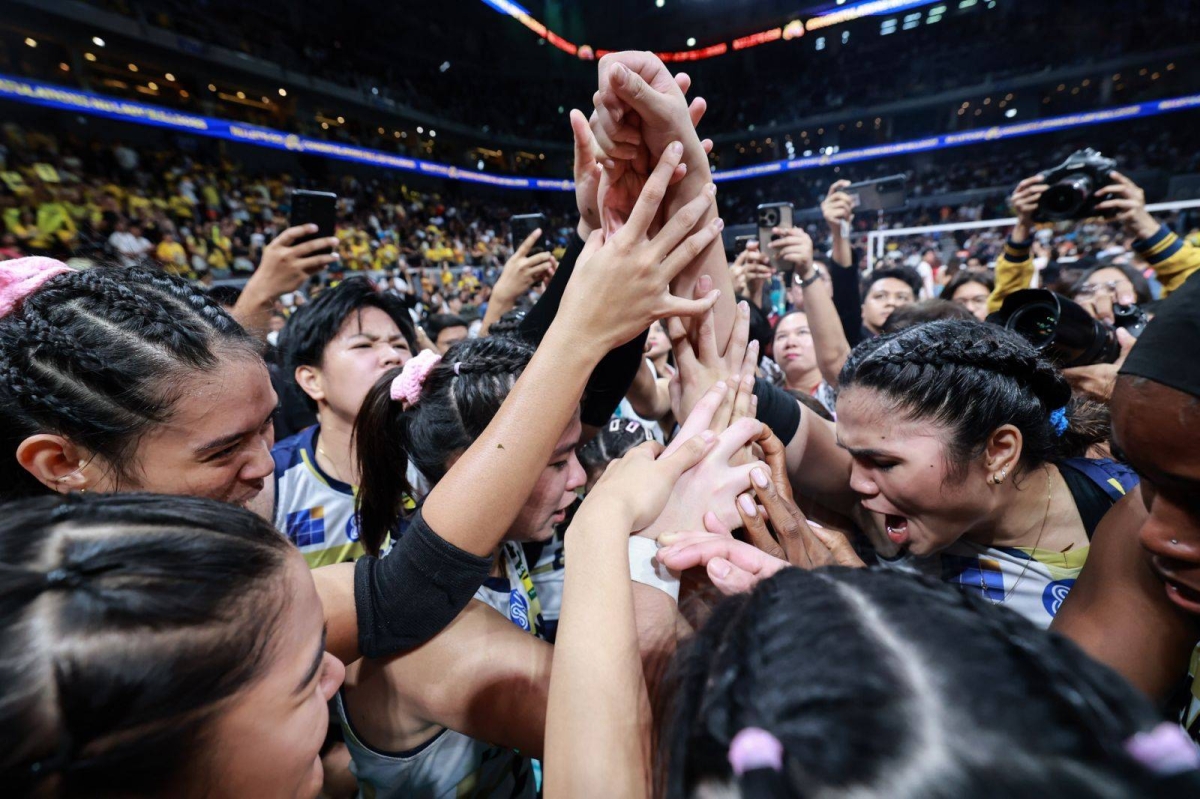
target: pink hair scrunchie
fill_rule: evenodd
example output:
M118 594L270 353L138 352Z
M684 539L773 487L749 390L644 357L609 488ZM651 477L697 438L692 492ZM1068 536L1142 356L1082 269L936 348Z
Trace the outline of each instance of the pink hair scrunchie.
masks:
M12 312L22 300L38 289L45 281L59 274L71 271L69 267L57 260L45 257L33 256L0 262L0 319Z
M392 381L390 395L392 400L405 402L410 406L418 402L422 392L423 384L429 373L441 360L441 355L429 350L425 350L405 363L401 373Z
M768 769L778 772L783 770L783 744L771 733L760 728L748 727L736 734L731 742L728 753L728 760L735 775L739 777L750 771L761 769Z

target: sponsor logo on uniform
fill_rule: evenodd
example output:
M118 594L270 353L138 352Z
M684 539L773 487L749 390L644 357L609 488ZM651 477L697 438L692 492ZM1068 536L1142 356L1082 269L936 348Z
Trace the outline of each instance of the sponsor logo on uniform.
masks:
M514 624L526 631L530 631L531 629L528 613L528 604L524 597L519 590L513 589L510 593L510 617Z
M1054 617L1059 610L1064 600L1075 583L1075 579L1066 579L1049 583L1044 590L1042 597L1043 604L1048 614Z

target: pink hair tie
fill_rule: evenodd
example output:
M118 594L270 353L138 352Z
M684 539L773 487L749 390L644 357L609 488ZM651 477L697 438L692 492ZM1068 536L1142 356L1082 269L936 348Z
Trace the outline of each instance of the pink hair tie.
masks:
M10 260L0 263L0 317L4 317L14 310L21 301L39 288L45 281L59 274L71 271L64 263L50 258L36 256Z
M431 350L424 350L405 364L401 373L392 381L390 395L392 400L405 402L410 406L416 404L419 400L422 392L423 384L431 370L441 361L441 356Z
M1153 773L1162 776L1168 776L1200 768L1200 750L1178 723L1163 722L1150 731L1139 733L1128 739L1125 744L1126 750L1131 757Z
M741 730L731 741L728 754L728 759L735 775L739 777L750 771L761 769L770 769L777 772L782 771L783 763L783 746L775 736L763 729L751 727Z

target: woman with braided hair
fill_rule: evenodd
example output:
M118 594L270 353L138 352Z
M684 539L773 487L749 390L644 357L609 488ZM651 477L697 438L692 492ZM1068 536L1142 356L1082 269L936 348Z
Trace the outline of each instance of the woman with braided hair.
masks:
M316 797L322 785L321 748L329 718L328 702L343 678L343 664L326 651L320 599L300 553L259 516L231 504L155 493L66 495L50 494L6 504L0 516L0 672L4 688L0 711L0 782L7 797L251 797L291 799Z
M678 648L658 688L652 715L642 668L636 658L637 624L622 577L627 564L624 537L669 501L674 474L640 447L613 463L575 515L566 540L582 542L566 565L566 585L549 702L545 794L550 799L579 796L664 797L868 797L1055 796L1092 797L1193 796L1200 787L1200 751L1140 693L1071 643L972 593L954 590L940 581L881 569L786 569L716 606L696 635ZM613 500L635 490L642 501L637 508Z
M1082 569L1092 536L1106 513L1137 481L1131 470L1112 461L1063 457L1078 449L1071 430L1071 391L1063 377L1022 338L1000 327L959 320L932 322L865 342L853 351L841 374L836 428L806 413L788 447L789 472L797 492L857 518L885 566L922 572L1009 607L1043 627L1048 626ZM689 540L673 541L659 556L670 568L688 568L717 559L734 568L745 562L738 543ZM775 489L765 479L755 487L758 501L769 507L780 503ZM747 576L742 569L732 583L744 584L754 574L772 574L779 566L755 562Z

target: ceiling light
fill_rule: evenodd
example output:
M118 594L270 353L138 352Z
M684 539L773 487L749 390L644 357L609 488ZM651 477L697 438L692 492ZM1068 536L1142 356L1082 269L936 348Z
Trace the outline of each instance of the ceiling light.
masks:
M105 47L105 41L100 37L96 36L92 38L92 43L99 47Z
M688 47L694 47L696 44L696 39L693 37L689 37L686 43Z
M169 72L164 75L165 79L169 82L175 82L175 77L171 72L170 74Z
M26 45L32 48L36 48L38 44L36 40L32 38L27 37L24 41Z
M282 88L281 87L278 91L278 92L281 97L286 97L287 93L286 89Z

